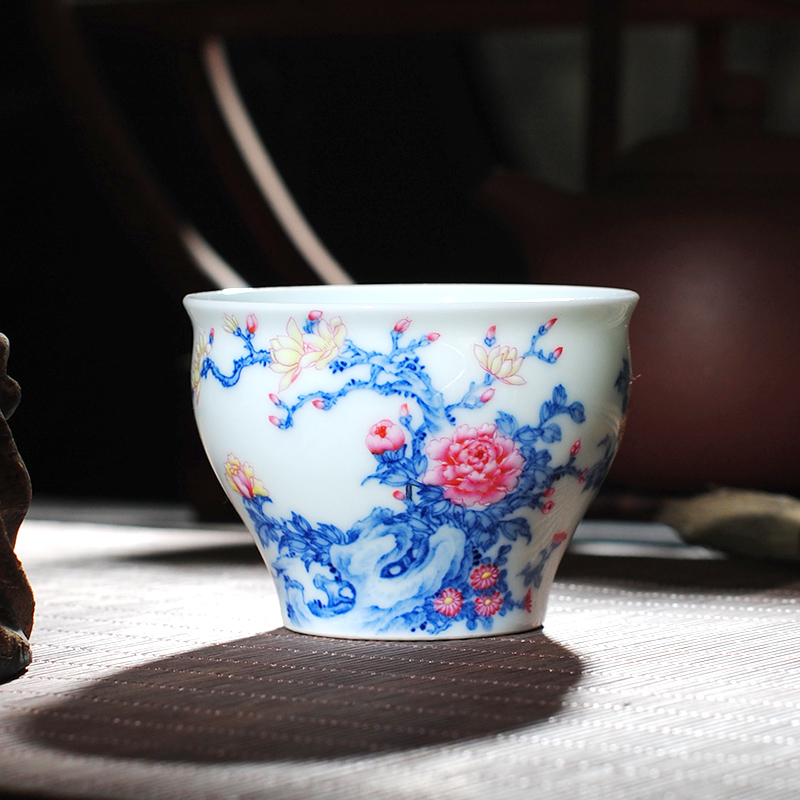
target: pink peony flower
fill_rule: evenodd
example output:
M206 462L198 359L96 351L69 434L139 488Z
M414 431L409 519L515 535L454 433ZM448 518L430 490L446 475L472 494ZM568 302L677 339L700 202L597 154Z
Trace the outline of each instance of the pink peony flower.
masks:
M366 438L366 445L371 453L378 455L388 451L395 451L400 449L405 443L405 437L402 428L386 418L371 427Z
M446 588L433 598L433 604L434 608L437 612L449 617L453 617L457 615L463 606L463 598L462 594L459 590L452 588Z
M475 610L478 615L483 617L495 615L501 607L503 602L502 597L499 591L495 591L492 595L483 595L476 597L474 601L475 605Z
M477 590L485 590L490 588L496 584L499 576L499 569L494 564L484 564L474 568L470 575L470 584Z
M516 487L524 466L524 460L513 440L498 433L496 425L487 423L478 428L463 425L458 427L451 438L445 437L431 441L425 450L432 462L421 479L425 484L445 487L444 497L457 504L469 507L476 506L488 506L501 500Z

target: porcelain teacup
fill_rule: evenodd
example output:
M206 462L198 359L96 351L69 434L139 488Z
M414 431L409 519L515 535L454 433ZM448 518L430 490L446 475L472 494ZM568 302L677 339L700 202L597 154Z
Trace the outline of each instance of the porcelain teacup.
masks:
M252 534L275 583L286 628L333 637L413 640L489 636L540 628L556 567L615 457L626 412L631 377L627 327L638 297L631 291L598 287L456 284L324 286L226 290L189 295L184 302L195 330L191 380L195 419L208 457L219 481Z

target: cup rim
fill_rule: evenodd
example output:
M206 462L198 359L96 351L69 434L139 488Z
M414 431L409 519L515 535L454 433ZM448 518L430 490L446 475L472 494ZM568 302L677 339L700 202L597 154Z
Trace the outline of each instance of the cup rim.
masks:
M449 283L395 283L391 284L330 284L299 286L251 287L212 290L192 293L185 296L183 302L186 307L215 307L222 303L248 303L274 307L330 303L335 303L338 308L380 309L401 306L405 308L445 307L458 308L528 306L550 304L564 304L572 306L590 306L621 302L636 304L640 295L629 289L600 286L557 284Z

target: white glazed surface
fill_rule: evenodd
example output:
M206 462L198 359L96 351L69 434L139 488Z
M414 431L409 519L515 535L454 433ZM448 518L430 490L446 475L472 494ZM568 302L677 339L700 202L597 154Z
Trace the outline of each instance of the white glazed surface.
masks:
M607 471L616 450L626 406L630 369L626 328L638 296L625 290L523 285L305 287L222 291L191 295L184 300L194 326L193 399L198 428L214 471L251 532L276 582L286 627L307 633L355 638L422 639L496 635L540 627L556 566Z

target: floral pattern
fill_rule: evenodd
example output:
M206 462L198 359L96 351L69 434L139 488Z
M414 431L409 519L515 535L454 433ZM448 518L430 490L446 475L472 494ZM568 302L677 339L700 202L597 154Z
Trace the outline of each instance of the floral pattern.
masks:
M279 431L294 427L306 405L325 412L345 400L351 392L366 391L399 398L396 415L365 424L363 445L373 458L373 471L362 480L386 486L388 507L378 507L346 529L294 513L288 518L270 514L274 499L241 453L229 454L221 469L228 489L241 500L264 550L270 552L270 570L284 593L287 618L301 629L310 620L352 615L363 628L383 634L418 632L433 636L447 633L456 624L469 631L492 631L496 619L510 613L533 613L533 592L541 587L546 564L569 537L561 530L523 559L524 567L511 569L512 553L530 551L538 522L556 509L559 482L574 480L580 491L596 490L610 465L617 441L606 436L597 461L584 462L586 447L576 438L562 463L555 464L550 446L563 440L562 418L579 427L585 420L584 404L569 398L565 386L557 384L533 421L525 422L498 408L486 416L499 384L512 389L530 381L529 361L554 365L562 354L561 346L547 351L539 345L558 320L550 319L535 331L526 350L497 342L497 326L492 325L473 349L477 376L462 395L449 402L435 386L420 354L442 338L436 330L413 336L413 319L401 317L389 332L386 350L365 350L350 338L343 320L312 309L302 325L290 317L284 331L268 338L268 347L256 347L259 320L249 313L243 326L231 315L222 320L223 331L241 340L245 352L225 372L212 358L214 331L195 345L191 383L197 403L202 380L213 379L227 389L236 385L243 371L258 364L275 372L277 385L269 395L269 420ZM308 391L289 398L286 390L312 370L343 376L338 388L322 390L303 378ZM486 415L478 425L458 421L465 411Z
M490 595L481 595L475 598L474 602L476 614L480 617L487 617L492 616L498 612L501 608L503 603L503 597L499 591L495 591Z
M405 434L400 426L387 419L383 419L371 427L366 438L366 444L369 451L375 455L379 455L388 451L396 451L405 445Z
M514 347L496 345L489 350L477 343L474 347L474 352L479 365L490 375L509 385L522 385L526 383L525 379L518 374L522 366L524 359Z
M230 454L224 465L225 475L229 487L246 499L253 500L257 497L269 497L268 492L261 481L255 477L254 471L250 464L246 463L242 464L234 455Z
M472 571L470 575L470 583L472 587L478 590L485 590L491 588L496 584L499 577L499 571L496 565L490 564L483 564Z
M499 434L495 424L487 423L477 429L466 425L459 426L451 437L445 437L431 441L426 448L430 466L422 478L422 482L431 485L444 487L443 497L459 505L484 507L499 501L515 488L524 466L524 460L512 439Z
M447 617L454 617L460 612L463 605L463 597L460 591L451 587L442 590L433 600L433 606L435 611Z
M304 369L313 367L319 370L325 369L339 353L345 341L346 329L339 317L335 318L330 323L312 313L309 318L319 323L314 331L302 331L293 318L288 321L285 336L281 335L271 338L270 347L271 360L270 369L283 375L278 389L284 390L296 380Z

